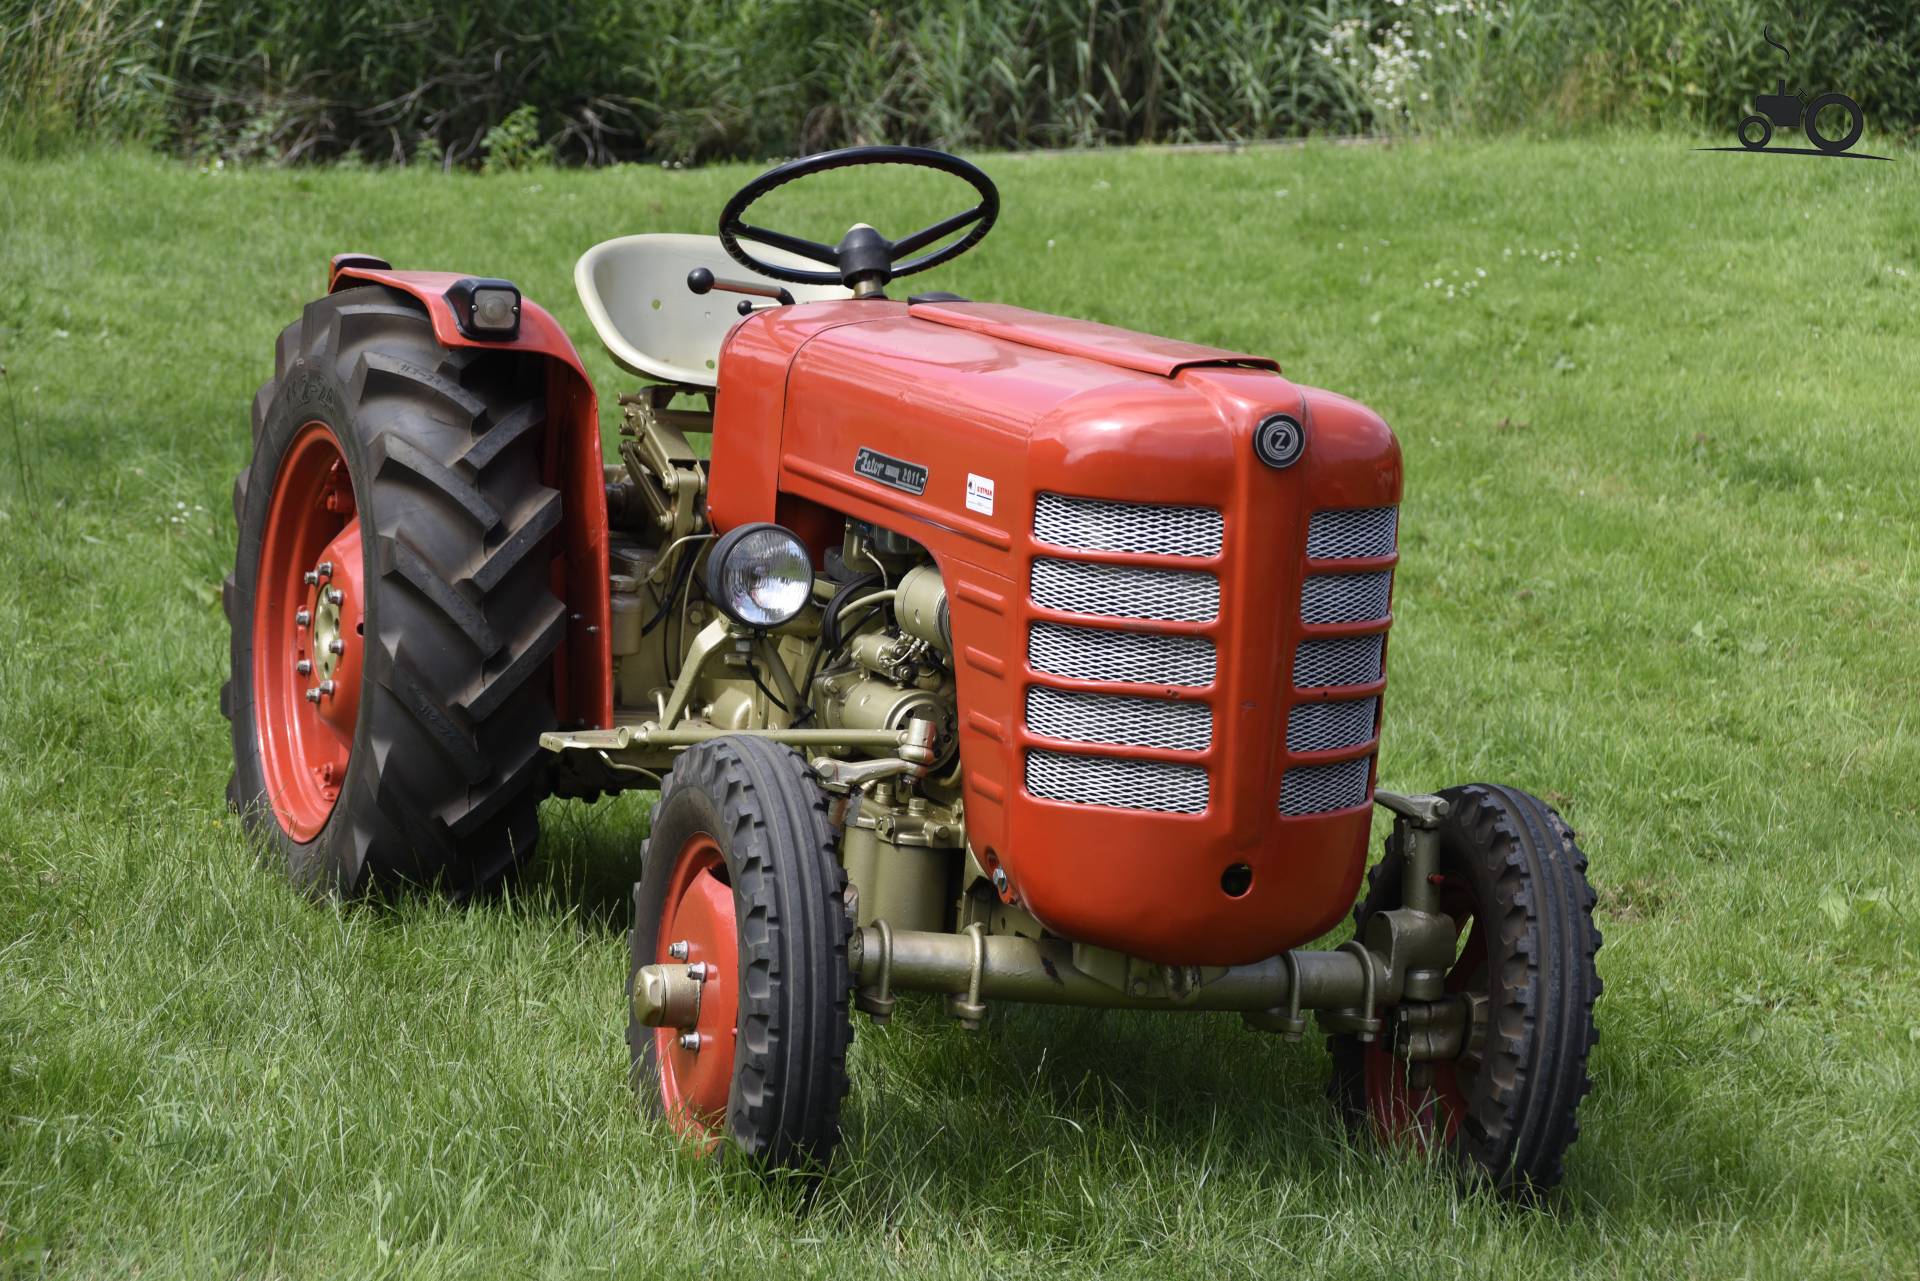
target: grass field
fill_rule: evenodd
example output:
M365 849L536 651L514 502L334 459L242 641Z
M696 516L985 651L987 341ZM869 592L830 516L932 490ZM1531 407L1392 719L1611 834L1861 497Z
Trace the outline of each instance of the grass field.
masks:
M569 271L594 240L643 229L703 230L748 169L627 169L492 177L194 169L116 152L0 167L0 1063L0 1274L200 1276L769 1275L1914 1276L1920 1269L1920 897L1920 445L1912 413L1920 377L1920 185L1913 166L1697 153L1674 141L1605 141L987 158L1008 209L990 241L927 285L1277 355L1294 377L1354 394L1384 412L1405 445L1408 492L1382 781L1405 788L1509 780L1554 799L1591 853L1606 940L1595 1083L1563 1193L1533 1211L1462 1196L1439 1174L1345 1144L1321 1103L1325 1051L1248 1032L1236 1021L1002 1010L971 1036L923 1004L857 1036L846 1146L817 1199L688 1157L633 1111L621 1045L622 900L644 829L646 800L548 805L546 842L509 895L479 906L314 907L254 861L222 799L230 749L214 699L228 660L217 591L235 540L228 496L272 343L340 248L514 278L593 347ZM922 201L875 181L854 184L843 217L899 226ZM585 352L606 397L622 382L596 348Z

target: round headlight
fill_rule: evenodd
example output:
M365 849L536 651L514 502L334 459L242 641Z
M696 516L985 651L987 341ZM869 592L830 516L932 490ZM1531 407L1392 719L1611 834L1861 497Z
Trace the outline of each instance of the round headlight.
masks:
M710 551L704 580L709 598L734 621L757 629L778 626L795 617L807 605L812 593L813 573L807 549L793 532L770 522L740 526L723 535Z

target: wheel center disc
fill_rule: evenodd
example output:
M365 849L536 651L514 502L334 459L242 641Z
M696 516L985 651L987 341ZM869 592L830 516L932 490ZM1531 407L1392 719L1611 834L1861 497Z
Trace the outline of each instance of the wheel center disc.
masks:
M278 468L263 530L255 588L253 631L253 717L267 799L280 826L296 842L310 841L326 823L345 780L356 724L361 685L364 633L360 523L348 471L337 437L323 422L309 422L294 436Z
M710 1143L716 1141L724 1124L733 1074L738 1017L738 946L734 898L721 850L712 835L697 832L679 851L666 893L658 935L656 964L685 966L701 983L697 1021L689 1028L662 1027L655 1030L655 1046L664 1110L680 1134Z

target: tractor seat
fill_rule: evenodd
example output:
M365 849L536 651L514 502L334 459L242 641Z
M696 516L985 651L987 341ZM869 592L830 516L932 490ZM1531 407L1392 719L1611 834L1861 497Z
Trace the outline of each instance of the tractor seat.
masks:
M594 246L578 260L575 272L576 289L601 341L618 365L645 378L708 388L716 383L717 356L724 338L742 318L736 309L743 295L720 290L697 296L686 287L689 271L704 266L723 279L767 279L732 261L715 236L683 234L643 234L621 237ZM851 292L838 286L786 285L799 303L850 298ZM755 245L754 251L775 264L818 269L818 265L776 249Z

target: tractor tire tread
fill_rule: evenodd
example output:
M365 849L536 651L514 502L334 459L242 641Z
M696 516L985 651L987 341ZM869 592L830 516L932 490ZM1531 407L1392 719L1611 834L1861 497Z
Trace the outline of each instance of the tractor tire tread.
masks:
M261 523L274 478L269 460L257 457L234 487L241 528L238 585L229 595L235 675L227 696L239 769L230 793L251 830L284 860L292 879L316 891L353 895L402 884L433 885L457 900L483 892L534 849L538 806L552 778L537 735L555 726L553 669L568 615L550 585L548 556L559 526L558 495L539 480L544 456L545 384L539 359L500 350L450 352L440 346L422 307L387 286L361 284L312 302L276 344L275 376L262 391L257 445L299 428L298 416L326 418L348 453L368 551L365 671L358 736L342 792L325 827L305 845L292 842L263 800L251 707L251 602ZM468 456L499 424L519 425L473 467ZM512 561L481 581L475 572L511 545Z
M714 740L686 751L670 774L655 814L655 832L677 833L676 797L690 791L704 797L716 815L735 894L741 970L739 1035L726 1129L733 1143L760 1165L823 1169L840 1137L842 1105L848 1089L847 1054L851 1038L845 881L823 794L798 752L744 735ZM664 886L678 848L657 848L651 835L643 855L643 878L635 893L634 964L653 951ZM653 1039L652 1029L629 1023L636 1082L644 1090Z
M1593 1086L1586 1066L1598 1036L1593 1013L1602 988L1594 963L1602 938L1591 917L1596 898L1586 877L1587 859L1553 807L1519 789L1475 783L1441 792L1452 804L1442 830L1455 856L1476 860L1491 889L1491 901L1481 905L1482 924L1508 945L1507 965L1524 965L1524 981L1510 985L1488 1012L1487 1038L1479 1077L1488 1087L1471 1097L1455 1143L1463 1175L1490 1180L1502 1194L1529 1195L1557 1186L1564 1174L1564 1154L1578 1136L1577 1105ZM1345 1119L1357 1128L1369 1124L1361 1043L1348 1033L1328 1037L1335 1072L1328 1091ZM1398 906L1404 853L1390 836L1386 856L1368 873L1366 893L1353 914L1358 932L1374 913Z

